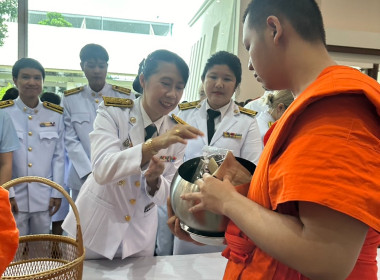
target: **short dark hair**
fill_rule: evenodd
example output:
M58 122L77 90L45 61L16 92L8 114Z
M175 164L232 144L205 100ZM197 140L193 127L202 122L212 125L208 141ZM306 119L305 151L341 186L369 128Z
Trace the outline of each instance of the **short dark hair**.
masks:
M40 95L40 99L43 103L45 101L58 105L60 105L61 101L61 97L58 95L52 92L45 92Z
M264 27L268 16L273 15L281 19L286 18L299 35L305 40L311 42L315 42L319 41L326 45L326 36L321 12L315 0L252 0L245 11L243 18L243 23L249 14L249 21L248 23L250 28L254 28L258 31Z
M100 45L96 44L86 44L81 50L79 55L80 57L81 62L83 62L87 61L91 59L99 59L108 62L109 58L109 56L105 48Z
M2 98L3 102L5 100L13 100L17 98L19 94L18 89L14 87L7 89L5 93Z
M13 65L12 70L12 74L13 78L17 79L19 72L21 69L28 68L36 69L40 71L42 75L43 79L45 79L45 71L42 65L37 60L30 58L21 58Z
M203 72L201 76L201 80L204 81L206 75L210 68L211 68L216 65L227 65L234 74L236 79L236 83L235 88L241 83L242 73L242 68L240 60L237 56L233 54L226 51L219 51L211 56L207 61L203 70Z
M144 76L144 80L148 80L150 76L151 76L157 72L160 62L166 62L175 64L179 71L183 80L185 85L187 83L189 75L189 70L188 66L184 60L178 55L170 51L164 49L160 49L153 52L148 55L147 58L142 60L139 65L138 73L133 83L133 88L136 92L141 93L143 92L139 79L141 72Z

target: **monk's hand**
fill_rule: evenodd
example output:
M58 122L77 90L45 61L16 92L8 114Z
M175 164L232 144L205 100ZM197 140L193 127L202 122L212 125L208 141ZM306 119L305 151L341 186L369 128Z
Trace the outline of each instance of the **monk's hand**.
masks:
M188 193L180 196L183 200L194 201L196 204L188 210L191 212L197 212L203 210L207 210L217 214L224 215L224 206L230 199L232 194L237 193L235 188L230 181L229 176L225 176L222 181L207 173L203 174L203 179L199 179L194 183L199 186L200 192Z
M59 209L60 208L62 199L60 198L50 198L49 207L49 212L50 216L53 216Z
M176 217L172 208L171 205L170 196L167 200L167 211L168 217L167 224L169 228L173 235L174 235L181 240L194 243L194 244L203 246L204 244L198 242L192 239L189 234L181 228L180 224L180 220Z
M158 157L154 156L153 156L150 161L147 171L145 173L146 182L150 189L149 193L152 197L155 194L158 189L158 183L160 175L162 174L165 168L165 167L164 163L160 161Z
M17 202L15 198L14 197L9 199L11 207L12 212L16 214L16 212L17 214L19 210Z

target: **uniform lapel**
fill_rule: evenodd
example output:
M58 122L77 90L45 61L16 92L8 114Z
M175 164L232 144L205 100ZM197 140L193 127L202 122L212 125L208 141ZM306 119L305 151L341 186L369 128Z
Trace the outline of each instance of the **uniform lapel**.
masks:
M202 138L203 141L206 146L208 145L207 125L207 116L206 105L207 99L206 99L204 100L203 100L200 107L195 109L194 115L199 117L197 117L195 118L196 122L196 127L205 134Z
M135 104L133 107L130 111L129 118L129 125L130 129L129 134L129 138L133 146L144 142L144 127L142 115L140 109L140 103L141 99L140 99L136 102L135 100Z

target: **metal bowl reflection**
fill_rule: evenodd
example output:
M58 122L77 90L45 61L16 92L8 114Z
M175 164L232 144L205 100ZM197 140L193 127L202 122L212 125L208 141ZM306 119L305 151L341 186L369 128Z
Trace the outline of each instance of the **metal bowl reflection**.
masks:
M195 213L191 213L187 210L198 202L181 200L180 196L183 194L199 191L199 187L192 181L198 166L201 158L197 157L183 163L179 168L173 178L170 193L171 203L174 213L180 220L182 224L182 228L184 229L193 235L215 238L219 238L224 237L224 233L227 225L228 219L224 216L215 214L209 211L200 211ZM253 163L245 159L236 157L237 161L253 174L255 167Z

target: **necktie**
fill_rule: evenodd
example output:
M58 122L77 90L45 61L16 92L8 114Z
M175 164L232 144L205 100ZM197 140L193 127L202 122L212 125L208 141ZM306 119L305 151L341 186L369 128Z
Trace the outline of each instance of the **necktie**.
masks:
M219 111L215 111L211 109L209 109L207 110L208 116L207 124L208 138L208 144L210 144L212 138L215 132L215 123L214 119L220 115L221 114Z
M152 138L153 134L158 131L157 130L157 129L155 125L153 124L150 125L145 128L146 133L145 140L145 141L151 138Z

